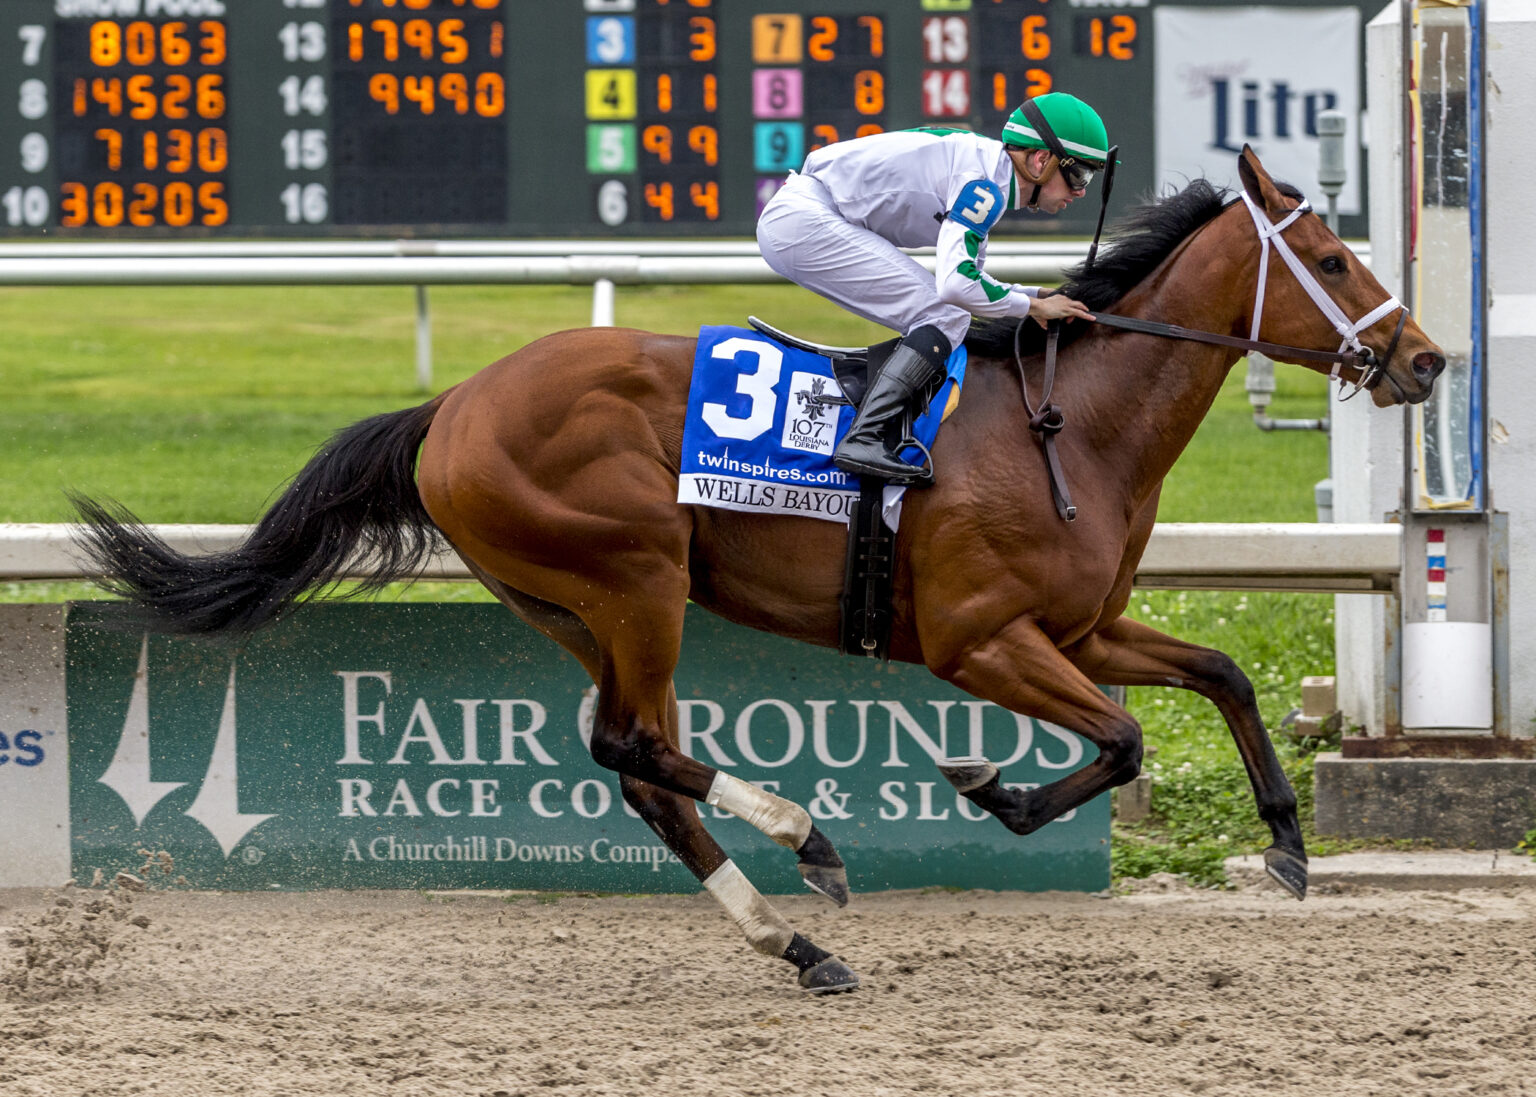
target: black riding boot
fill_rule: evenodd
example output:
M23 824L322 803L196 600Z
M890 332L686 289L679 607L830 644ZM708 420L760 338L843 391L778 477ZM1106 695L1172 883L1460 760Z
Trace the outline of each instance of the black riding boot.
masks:
M932 470L912 466L903 461L889 448L885 439L887 427L907 410L916 395L924 393L943 376L950 348L948 341L935 327L923 326L907 336L893 351L869 389L849 431L833 455L834 465L847 472L879 478L898 485L927 484L932 482Z

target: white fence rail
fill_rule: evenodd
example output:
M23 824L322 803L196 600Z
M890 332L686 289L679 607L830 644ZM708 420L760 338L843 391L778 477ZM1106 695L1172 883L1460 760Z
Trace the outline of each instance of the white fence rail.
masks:
M1153 589L1180 589L1392 593L1401 570L1401 526L1384 524L1222 523L1165 523L1157 526L1137 571L1137 586ZM98 577L80 562L67 525L0 524L0 580L78 580ZM211 525L158 525L152 530L181 552L202 553L226 550L238 544L249 534L249 526ZM456 555L450 552L438 557L416 577L434 580L464 580L472 577Z

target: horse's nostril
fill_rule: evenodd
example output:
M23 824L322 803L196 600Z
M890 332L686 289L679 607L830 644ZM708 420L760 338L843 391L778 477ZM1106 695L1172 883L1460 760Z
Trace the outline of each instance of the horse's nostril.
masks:
M1425 351L1415 356L1412 361L1412 368L1415 378L1424 383L1430 383L1440 375L1445 366L1445 358L1441 353Z

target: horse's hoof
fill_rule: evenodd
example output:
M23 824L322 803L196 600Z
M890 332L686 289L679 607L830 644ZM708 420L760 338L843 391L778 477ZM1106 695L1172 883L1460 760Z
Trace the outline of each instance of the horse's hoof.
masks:
M820 866L802 862L797 866L807 886L831 900L839 907L844 907L849 903L850 893L846 868L842 866Z
M1267 873L1297 900L1305 900L1308 883L1308 867L1306 859L1274 846L1264 851L1264 859Z
M810 993L819 995L849 992L859 988L860 980L856 973L844 963L836 957L829 957L819 963L801 972L798 979L800 986Z
M937 763L937 768L959 793L964 794L978 789L999 777L999 771L996 766L984 758L943 759Z

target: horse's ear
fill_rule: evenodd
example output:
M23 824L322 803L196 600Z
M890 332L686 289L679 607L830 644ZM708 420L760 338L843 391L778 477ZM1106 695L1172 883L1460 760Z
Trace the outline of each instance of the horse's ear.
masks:
M1250 146L1246 142L1238 159L1238 171L1244 189L1252 200L1271 214L1283 213L1287 208L1278 189Z

